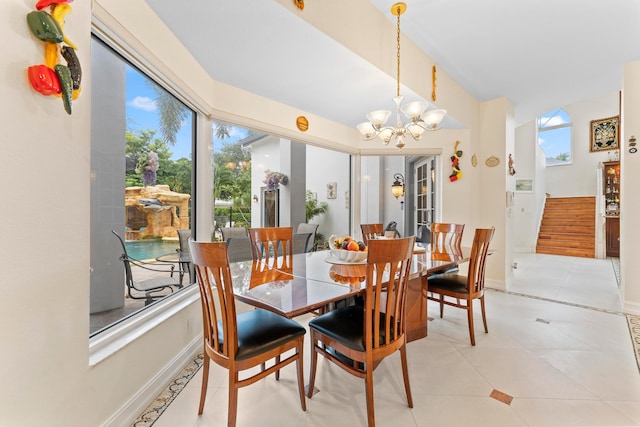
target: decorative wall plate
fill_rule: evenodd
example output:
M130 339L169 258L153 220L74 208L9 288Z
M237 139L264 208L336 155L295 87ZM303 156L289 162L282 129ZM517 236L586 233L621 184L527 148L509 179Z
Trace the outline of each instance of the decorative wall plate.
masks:
M298 129L302 132L306 132L308 129L309 123L306 117L304 116L298 116L296 120L296 125Z
M486 166L490 167L494 167L500 164L500 160L498 157L494 156L489 156L491 157L487 158L485 162Z
M477 155L475 153L472 155L471 162L472 166L475 167L477 166L478 162Z

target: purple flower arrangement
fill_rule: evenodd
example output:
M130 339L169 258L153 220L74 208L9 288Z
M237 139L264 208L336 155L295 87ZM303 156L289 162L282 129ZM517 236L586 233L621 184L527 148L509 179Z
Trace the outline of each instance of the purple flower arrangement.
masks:
M268 168L265 172L265 178L263 182L266 186L268 191L272 191L277 190L280 184L287 185L288 182L288 178L284 173L271 171Z

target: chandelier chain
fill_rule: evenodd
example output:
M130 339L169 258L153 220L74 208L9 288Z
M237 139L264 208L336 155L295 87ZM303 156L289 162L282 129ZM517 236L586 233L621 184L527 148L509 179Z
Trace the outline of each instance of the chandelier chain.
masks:
M400 8L398 8L397 23L397 96L400 96L400 42L401 35L400 30Z

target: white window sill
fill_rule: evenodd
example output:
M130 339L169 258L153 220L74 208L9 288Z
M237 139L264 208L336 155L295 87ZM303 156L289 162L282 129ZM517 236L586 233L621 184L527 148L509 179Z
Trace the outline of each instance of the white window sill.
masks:
M192 285L170 297L113 326L89 340L89 366L94 366L126 346L147 332L190 305L200 298L198 286Z

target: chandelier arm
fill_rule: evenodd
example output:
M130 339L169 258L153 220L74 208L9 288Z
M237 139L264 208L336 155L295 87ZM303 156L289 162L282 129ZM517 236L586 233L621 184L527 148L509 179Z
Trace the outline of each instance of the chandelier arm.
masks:
M420 121L415 121L411 122L411 124L416 125L427 131L431 131L430 132L441 130L442 128L438 126L433 127L427 126L425 122L422 120L418 120Z

